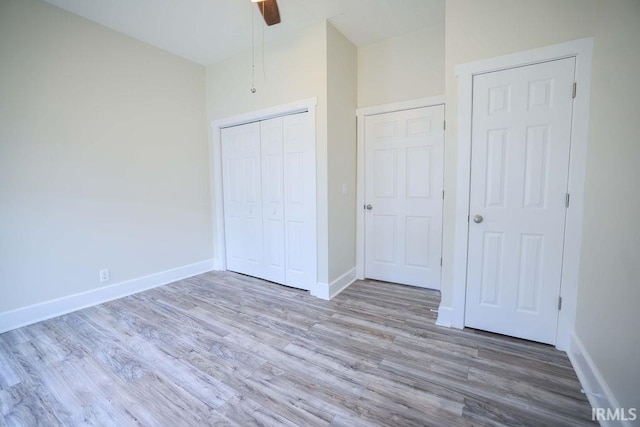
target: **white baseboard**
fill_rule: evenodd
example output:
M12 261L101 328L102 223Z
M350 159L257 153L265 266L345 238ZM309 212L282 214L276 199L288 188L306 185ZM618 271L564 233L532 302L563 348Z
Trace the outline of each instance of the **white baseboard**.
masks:
M89 307L120 298L206 272L213 270L213 260L206 260L200 262L172 269L111 285L21 308L0 313L0 333Z
M319 282L309 290L312 295L325 300L329 300L333 298L354 282L356 281L356 268L354 267L329 284Z
M567 354L572 365L577 375L583 390L593 408L602 408L614 410L621 407L613 394L593 360L579 338L572 332L570 340L569 350ZM631 426L631 422L627 420L615 421L600 420L601 426Z
M438 317L436 323L437 326L452 327L453 308L440 305L438 309Z
M354 267L338 278L332 282L329 286L329 299L332 299L349 286L356 281L356 268Z
M329 285L326 283L320 282L316 282L318 283L313 284L310 290L311 295L321 299L327 300L331 299L329 297L330 294L329 289Z

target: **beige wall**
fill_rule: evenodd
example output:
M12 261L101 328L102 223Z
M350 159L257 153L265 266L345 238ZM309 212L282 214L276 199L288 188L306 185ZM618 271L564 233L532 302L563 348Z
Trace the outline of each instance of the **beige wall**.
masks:
M356 140L356 122L355 113L357 98L357 50L338 30L328 23L327 28L327 43L328 131L328 199L329 229L329 272L328 279L330 283L355 267L355 218ZM347 194L343 195L343 185L346 185Z
M358 108L409 100L424 97L444 95L445 91L444 66L445 56L445 30L443 22L441 25L395 37L358 48Z
M301 31L289 39L279 40L265 45L264 64L261 45L256 46L255 57L255 81L256 93L250 92L252 82L251 63L251 50L210 65L207 69L207 99L209 119L213 120L318 96L319 109L326 109L327 60L326 49L326 23L322 22Z
M593 36L595 16L595 0L482 0L446 0L445 64L446 96L446 117L447 125L446 134L447 148L445 152L445 197L444 212L442 304L449 307L452 303L453 247L455 228L455 211L457 160L456 152L457 130L457 107L458 101L457 80L454 73L454 67L459 64L546 46L585 37Z
M164 52L36 0L2 0L0 8L0 312L99 288L98 270L110 268L111 284L212 258L212 251L205 115L205 68Z
M640 202L638 187L640 180L640 125L636 112L640 91L640 2L633 0L617 0L613 2L601 0L597 4L589 132L589 142L585 191L584 220L576 327L576 333L622 407L629 408L640 408L640 312L637 306L640 299L640 228L638 221Z

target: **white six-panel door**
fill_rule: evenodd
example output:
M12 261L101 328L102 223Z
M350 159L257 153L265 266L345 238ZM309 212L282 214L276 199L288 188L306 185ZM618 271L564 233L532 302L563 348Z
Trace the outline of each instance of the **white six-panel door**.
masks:
M435 289L440 289L442 222L444 131L444 106L440 105L376 115L366 117L365 130L365 276L370 278Z
M302 289L310 289L317 279L315 141L309 113L301 113L223 129L221 130L222 150L224 215L227 269Z
M556 339L562 264L572 115L572 86L574 79L575 58L571 58L473 76L473 113L468 262L465 325L476 328L537 341L554 344Z

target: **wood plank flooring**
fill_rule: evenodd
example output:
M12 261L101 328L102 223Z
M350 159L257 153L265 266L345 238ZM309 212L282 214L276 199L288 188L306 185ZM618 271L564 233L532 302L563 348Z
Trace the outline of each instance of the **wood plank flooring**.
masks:
M434 326L439 292L373 281L358 281L331 301L321 301L305 292L236 274L213 272L9 332L0 335L0 426L111 425L115 426L266 425L305 426L426 426L471 425L546 426L591 424L591 410L566 355L552 347L477 331L448 329Z

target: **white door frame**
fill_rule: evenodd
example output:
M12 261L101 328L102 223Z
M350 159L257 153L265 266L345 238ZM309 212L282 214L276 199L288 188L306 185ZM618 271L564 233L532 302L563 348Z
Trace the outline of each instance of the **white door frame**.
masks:
M363 208L365 203L365 118L369 116L399 111L441 105L445 105L445 95L437 96L381 105L356 109L357 123L357 159L356 194L356 278L360 280L365 279L365 213Z
M438 324L458 328L464 327L467 268L468 224L471 156L472 104L472 81L474 75L570 57L576 57L575 81L578 85L577 96L574 100L568 190L571 196L570 206L567 210L565 229L564 252L561 285L562 309L559 313L556 347L564 351L568 348L571 334L575 323L582 228L589 108L593 38L586 38L551 46L459 65L454 69L458 80L458 126L456 204L453 270L452 307L440 306Z
M306 112L310 113L311 132L316 138L315 123L317 100L315 97L287 104L275 106L247 113L232 116L217 120L211 121L212 135L211 168L212 190L212 215L214 251L214 270L223 271L227 269L226 260L226 251L224 225L224 212L222 166L221 129L224 128L291 114ZM317 233L328 232L320 229L319 223Z

